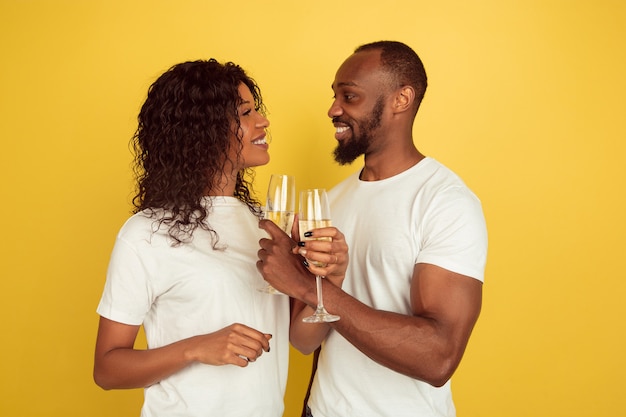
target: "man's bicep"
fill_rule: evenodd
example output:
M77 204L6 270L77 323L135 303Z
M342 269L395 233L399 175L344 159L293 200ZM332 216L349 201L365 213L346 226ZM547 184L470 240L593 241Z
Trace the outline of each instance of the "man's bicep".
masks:
M464 334L468 337L479 315L482 302L482 282L476 279L450 271L432 264L420 263L415 265L411 287L411 302L414 315L434 320L438 326L442 326L452 332Z

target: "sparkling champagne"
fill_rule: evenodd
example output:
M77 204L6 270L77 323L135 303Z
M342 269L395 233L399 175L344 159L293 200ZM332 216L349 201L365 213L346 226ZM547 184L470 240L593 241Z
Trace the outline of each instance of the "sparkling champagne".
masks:
M270 211L265 213L265 218L270 220L276 224L280 228L288 234L290 234L292 227L294 219L294 212L290 211Z

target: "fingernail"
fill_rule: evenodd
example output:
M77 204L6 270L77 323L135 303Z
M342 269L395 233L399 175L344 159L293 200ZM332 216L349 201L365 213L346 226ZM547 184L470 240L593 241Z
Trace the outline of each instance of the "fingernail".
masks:
M309 263L305 260L303 260L303 264L307 267L309 266Z
M305 246L305 242L303 241L299 241L298 244L298 246L303 247Z
M304 249L300 249L298 252L300 255L304 257L305 255L306 257L307 251Z
M308 231L304 233L304 237L310 237L314 234L310 231Z

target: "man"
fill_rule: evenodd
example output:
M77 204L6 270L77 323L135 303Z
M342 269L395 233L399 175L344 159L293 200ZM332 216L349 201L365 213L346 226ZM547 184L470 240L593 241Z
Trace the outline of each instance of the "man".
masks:
M364 154L364 167L330 191L333 225L344 233L334 232L340 241L344 236L349 249L347 255L340 251L340 246L320 246L320 242L308 242L298 248L309 258L330 262L323 288L325 309L342 318L334 323L313 325L300 322L299 317L309 314L317 302L314 286L293 258L286 262L292 242L271 224L260 222L273 239L262 239L258 267L268 282L295 299L290 336L292 344L306 354L322 346L308 404L313 417L380 416L455 416L449 381L460 361L480 311L487 246L487 234L480 202L456 175L435 160L420 153L413 143L412 126L427 85L427 78L421 61L412 49L400 42L382 41L360 46L339 68L332 87L336 97L328 113L336 129L335 137L338 143L333 155L338 163L347 164ZM332 234L327 228L313 231L313 237Z

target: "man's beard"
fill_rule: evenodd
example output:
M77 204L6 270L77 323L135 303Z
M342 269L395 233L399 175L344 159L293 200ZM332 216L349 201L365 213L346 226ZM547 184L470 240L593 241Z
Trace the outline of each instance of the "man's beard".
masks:
M360 127L358 136L354 135L354 124L350 124L353 135L351 138L343 142L339 142L333 152L334 160L341 165L351 164L357 157L366 153L373 139L373 132L380 126L381 122L384 105L383 97L379 97L371 113L367 119L361 122L356 123Z

